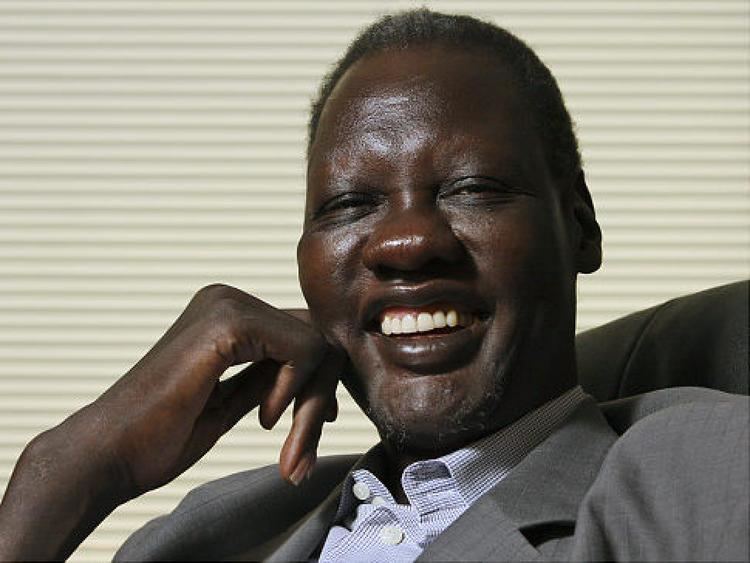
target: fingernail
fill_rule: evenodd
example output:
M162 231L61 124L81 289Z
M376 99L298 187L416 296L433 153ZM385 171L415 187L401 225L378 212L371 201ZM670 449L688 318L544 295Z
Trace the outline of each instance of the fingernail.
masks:
M314 462L312 456L308 453L300 460L294 470L289 477L289 481L296 486L298 486L306 475L311 471Z

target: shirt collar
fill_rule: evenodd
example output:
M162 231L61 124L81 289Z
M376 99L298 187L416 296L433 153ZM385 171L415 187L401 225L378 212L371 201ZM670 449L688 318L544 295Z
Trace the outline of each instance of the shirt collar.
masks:
M587 396L580 386L576 386L520 418L497 432L463 448L435 459L416 462L405 468L401 478L409 472L418 471L420 467L430 466L436 462L445 465L457 488L468 506L497 484L529 453L549 436L555 428L571 414ZM364 470L376 481L385 474L387 460L382 443L370 449L351 470L343 485L341 498L335 520L340 521L352 512L358 503L352 490L357 474L361 476ZM387 497L392 503L392 496L388 493Z
M527 455L550 435L554 429L574 411L587 396L580 386L576 386L554 399L546 403L495 433L465 447L439 458L448 468L455 480L457 488L469 505L496 485Z

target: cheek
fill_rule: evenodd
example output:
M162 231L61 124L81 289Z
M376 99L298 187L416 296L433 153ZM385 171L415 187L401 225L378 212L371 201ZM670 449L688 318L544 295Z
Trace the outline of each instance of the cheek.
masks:
M526 213L515 209L504 209L499 212L478 214L470 221L464 221L462 225L454 229L472 258L481 282L486 282L488 290L493 287L500 288L517 277L525 277L524 273L528 266L534 262L533 258L537 251L537 236Z
M328 325L340 314L349 309L341 306L342 299L349 300L356 296L353 277L358 257L359 237L351 233L305 233L299 241L297 255L300 285L314 320ZM347 302L348 306L353 306L354 302Z
M562 266L562 256L556 219L553 213L539 202L531 201L516 207L500 209L493 213L479 214L470 222L465 222L460 234L468 251L473 255L481 280L489 284L486 290L505 293L515 287L522 289L556 278Z

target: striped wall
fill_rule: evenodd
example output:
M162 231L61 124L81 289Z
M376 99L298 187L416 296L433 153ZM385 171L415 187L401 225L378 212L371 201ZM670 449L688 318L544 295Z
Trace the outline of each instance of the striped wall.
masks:
M674 296L746 277L750 271L749 128L749 14L746 0L657 0L375 1L0 0L0 491L26 441L101 393L149 348L200 286L216 281L233 284L279 306L302 306L293 251L300 229L304 183L303 150L308 103L319 79L359 28L380 13L416 5L475 14L507 27L532 44L555 72L577 122L589 181L605 236L605 265L599 273L581 279L579 328L587 328ZM99 561L109 558L128 533L150 518L171 509L187 490L211 478L274 461L285 427L268 434L248 418L203 460L172 484L118 509L75 554L75 561ZM324 434L324 453L360 451L374 441L374 434L352 403L342 396L342 415Z

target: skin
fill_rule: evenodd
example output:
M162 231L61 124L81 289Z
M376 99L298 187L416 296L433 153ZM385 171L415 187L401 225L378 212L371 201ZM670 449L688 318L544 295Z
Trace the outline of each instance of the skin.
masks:
M505 425L575 384L573 338L576 274L596 270L600 260L600 239L582 172L572 170L569 178L552 178L528 112L506 70L482 54L433 46L371 56L359 61L345 74L325 107L309 161L306 221L298 249L300 280L311 312L281 311L237 289L220 285L204 287L147 355L98 399L34 440L23 450L0 506L0 560L64 559L119 504L170 481L197 461L238 420L257 407L262 426L271 427L294 401L294 423L280 454L281 476L297 483L311 472L323 422L335 418L335 385L339 377L378 428L391 460L390 487L402 499L398 475L407 463L460 447ZM374 330L384 307L410 307L456 303L475 314L476 322L451 334L388 338ZM253 365L227 381L218 380L229 366L252 361Z
M343 76L325 107L310 156L305 227L297 250L301 284L316 324L347 351L352 362L343 379L348 389L379 430L398 470L412 461L454 450L500 428L576 384L574 332L576 273L594 271L600 264L600 233L591 208L585 203L588 192L580 170L565 178L552 178L530 116L508 71L482 54L434 46L379 54L359 61ZM387 307L424 305L457 302L476 314L478 321L463 331L441 336L385 337L371 317ZM320 284L327 276L333 283Z
M246 414L257 407L261 425L270 429L293 400L295 420L280 453L280 473L296 485L311 471L323 422L335 419L335 386L345 356L308 323L307 312L281 311L237 289L217 284L201 289L171 327L142 360L95 401L69 417L63 423L36 437L23 451L0 504L0 561L65 559L116 506L174 479L197 461ZM218 380L228 367L250 361L255 363L226 381Z

